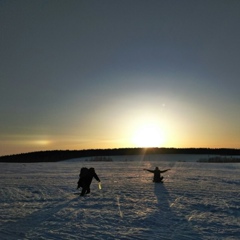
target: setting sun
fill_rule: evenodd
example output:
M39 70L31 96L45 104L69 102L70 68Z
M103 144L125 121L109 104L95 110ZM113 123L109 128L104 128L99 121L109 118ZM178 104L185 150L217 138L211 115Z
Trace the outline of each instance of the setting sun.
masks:
M137 147L159 147L163 144L164 140L164 136L162 131L158 125L152 124L148 124L138 128L134 134L133 139L132 138L133 144Z

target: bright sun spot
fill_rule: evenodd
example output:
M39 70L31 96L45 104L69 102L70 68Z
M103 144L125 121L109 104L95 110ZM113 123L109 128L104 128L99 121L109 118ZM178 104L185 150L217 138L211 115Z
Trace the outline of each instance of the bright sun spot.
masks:
M164 137L163 132L158 125L153 124L149 124L138 128L134 134L132 141L135 146L138 147L161 147L164 141Z
M50 141L48 140L37 140L30 142L35 145L40 145L44 146L45 145L49 145L50 143Z

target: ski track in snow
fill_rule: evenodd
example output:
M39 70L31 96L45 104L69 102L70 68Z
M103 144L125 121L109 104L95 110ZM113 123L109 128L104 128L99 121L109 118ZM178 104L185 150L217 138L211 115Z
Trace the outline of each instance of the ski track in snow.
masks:
M157 156L126 156L122 157L113 157L114 162L86 162L84 158L54 163L41 163L17 164L1 163L0 176L0 240L23 239L131 239L236 239L240 239L240 164L219 164L199 163L191 161L191 157L185 155L187 162L169 161L160 161ZM98 189L97 181L93 180L90 194L84 197L75 194L79 171L82 166L94 167L102 182L102 190ZM153 184L152 179L152 174L142 170L144 168L154 169L156 165L162 169L171 168L171 170L163 174L165 180L164 184Z

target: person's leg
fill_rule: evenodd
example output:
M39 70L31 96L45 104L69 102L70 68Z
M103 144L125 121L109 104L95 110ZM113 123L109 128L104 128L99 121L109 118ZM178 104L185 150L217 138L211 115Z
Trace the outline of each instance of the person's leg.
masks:
M84 196L87 190L87 189L83 187L81 192L80 196Z
M89 194L90 192L90 188L89 186L86 192L86 194Z
M88 184L86 184L86 182L82 180L81 183L82 190L80 196L84 196L85 195L88 188Z

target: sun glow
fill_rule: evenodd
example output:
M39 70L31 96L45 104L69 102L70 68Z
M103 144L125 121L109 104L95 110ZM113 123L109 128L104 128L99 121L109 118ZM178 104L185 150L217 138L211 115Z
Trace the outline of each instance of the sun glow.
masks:
M138 128L135 132L133 136L132 143L137 147L161 147L161 146L164 142L164 136L163 132L159 126L155 124L147 124L143 126Z

